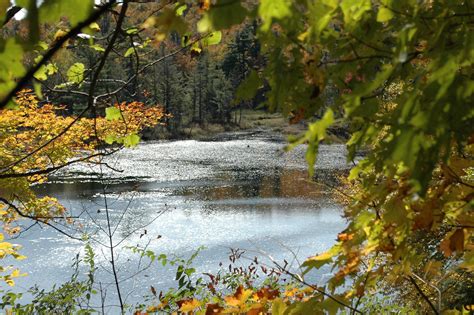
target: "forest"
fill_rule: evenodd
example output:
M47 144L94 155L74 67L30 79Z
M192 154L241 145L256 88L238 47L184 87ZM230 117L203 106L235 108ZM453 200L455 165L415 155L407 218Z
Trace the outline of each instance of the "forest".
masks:
M0 0L0 309L6 314L472 314L474 310L474 2L462 0L101 0Z

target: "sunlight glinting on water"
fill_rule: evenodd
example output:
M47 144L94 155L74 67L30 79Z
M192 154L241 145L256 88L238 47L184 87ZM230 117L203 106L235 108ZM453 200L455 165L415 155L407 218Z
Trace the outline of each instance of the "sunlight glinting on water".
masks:
M340 216L340 209L326 188L308 182L304 157L304 148L300 147L290 152L283 152L283 142L264 139L238 140L206 142L191 141L157 142L142 144L134 150L124 150L106 162L124 172L118 173L106 168L102 169L107 178L101 183L97 178L98 168L87 165L71 167L49 183L36 188L38 193L56 196L72 213L80 216L75 225L78 229L66 228L76 235L86 232L91 235L91 244L96 254L96 263L100 266L97 277L107 278L109 256L102 244L109 242L103 230L106 226L104 201L106 196L111 221L115 231L113 241L119 244L116 249L123 279L137 267L139 258L128 247L140 245L159 253L189 255L202 245L206 248L196 259L194 264L199 272L215 272L222 261L226 267L229 248L247 249L249 257L270 255L277 260L294 260L296 255L299 260L326 249L333 243L338 232L344 228L345 222ZM19 280L20 288L36 283L47 288L56 283L67 281L71 273L72 259L84 250L81 242L72 240L49 229L31 229L20 240L25 255L36 258L25 260L20 267L30 273L27 278ZM330 172L346 168L344 146L322 146L317 165L320 172ZM174 286L174 268L156 266L131 282L124 282L126 289L133 290L138 278L162 289ZM324 270L313 280L320 281L328 271ZM132 295L138 299L143 292L139 290Z

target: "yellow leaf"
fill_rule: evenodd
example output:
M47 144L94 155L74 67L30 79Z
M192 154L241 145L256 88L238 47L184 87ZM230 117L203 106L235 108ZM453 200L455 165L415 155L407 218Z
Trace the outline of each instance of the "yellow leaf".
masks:
M95 22L94 22L90 24L89 27L92 31L93 30L97 32L100 31L100 26Z
M9 250L13 248L13 245L11 243L5 242L1 242L0 245L0 250Z
M195 299L192 299L183 301L182 302L180 306L180 311L184 312L188 312L192 311L201 306L201 302Z
M383 23L388 21L392 19L394 15L392 11L391 10L387 8L381 7L378 12L377 17L377 21Z
M57 31L54 36L54 40L58 40L63 37L67 34L67 32L60 29L60 30Z

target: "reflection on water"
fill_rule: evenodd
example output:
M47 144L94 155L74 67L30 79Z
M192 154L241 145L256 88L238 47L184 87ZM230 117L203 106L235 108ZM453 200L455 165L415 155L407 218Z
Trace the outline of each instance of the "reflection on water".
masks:
M254 197L261 198L271 198L275 197L288 198L316 198L321 196L322 191L317 185L308 183L308 175L306 171L302 170L294 169L274 168L265 173L252 174L243 170L238 170L233 173L226 173L221 176L221 185L210 187L203 189L196 189L196 187L186 187L182 189L183 195L196 195L205 200L218 200L231 199L250 198Z
M195 264L199 272L212 272L218 270L220 262L226 261L229 248L247 249L251 255L267 253L278 260L292 260L295 252L300 260L326 249L333 243L338 232L345 227L340 215L340 209L324 186L308 182L302 147L289 153L282 153L283 143L258 139L245 139L219 142L176 141L145 144L134 150L124 151L110 161L116 167L123 169L124 173L116 174L108 169L102 182L94 176L98 169L84 167L71 169L47 184L36 187L38 194L55 196L75 215L80 216L75 225L67 227L68 232L79 236L86 232L93 236L91 240L99 266L97 278L101 278L105 285L110 279L107 253L101 244L106 243L104 202L106 198L114 229L114 241L121 244L117 248L121 277L125 278L137 270L138 258L126 246L147 245L151 250L160 253L188 255L200 246L207 247L196 260ZM35 227L24 233L18 243L23 244L25 254L31 258L22 262L21 268L30 273L28 277L19 281L20 288L37 283L44 287L65 281L69 278L71 260L83 247L82 242L74 241L54 231ZM135 301L144 293L142 283L164 289L175 285L171 267L154 267L122 284L130 292L129 301ZM343 146L323 146L318 166L320 174L330 174L345 167ZM313 276L313 281L321 281L329 271L323 270Z

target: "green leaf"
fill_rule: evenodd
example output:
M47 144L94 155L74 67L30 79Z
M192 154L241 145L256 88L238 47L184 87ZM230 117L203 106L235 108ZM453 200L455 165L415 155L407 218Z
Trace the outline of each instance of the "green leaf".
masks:
M15 79L24 75L26 71L22 61L24 52L22 47L14 38L10 38L7 40L0 39L0 98L3 98L15 85Z
M146 26L150 27L151 26L158 26L160 35L165 37L168 36L171 31L176 31L178 34L183 35L187 32L187 24L181 16L177 15L175 10L171 8L164 8L158 16L152 17L145 22Z
M47 67L43 66L34 74L34 78L36 78L38 80L43 81L47 80L46 68Z
M130 28L126 30L126 34L132 35L137 34L138 34L139 31L138 28L134 27L132 28Z
M122 118L122 114L119 108L113 106L105 109L106 119L111 121L114 120L121 120Z
M199 32L203 33L212 30L219 30L226 29L233 25L240 24L245 18L248 12L241 4L241 1L229 0L218 0L197 24Z
M318 269L322 267L322 266L331 262L332 262L333 257L340 253L341 247L339 244L337 244L327 251L321 254L308 258L302 265L302 267L307 267L307 268L304 273L306 273L312 269Z
M202 49L200 47L198 42L196 42L192 45L191 50L191 52L196 54L199 55L202 51Z
M380 7L378 12L377 15L377 22L385 23L386 22L392 19L394 15L393 16L393 12L389 9L384 7Z
M10 100L5 107L6 109L15 110L19 109L19 106L14 99L12 100Z
M343 302L348 305L352 304L344 298L345 297L341 295L337 295L334 297L338 300L336 301L334 299L327 298L323 300L325 301L320 302L320 306L325 312L325 314L331 315L335 315L340 313L344 310L345 306L340 303L336 302L338 301Z
M209 34L209 35L202 40L203 45L206 46L216 45L220 43L222 38L222 32L220 31L216 31Z
M80 63L75 63L68 69L67 74L68 81L78 84L79 84L83 81L85 68L84 64Z
M304 301L299 301L295 302L290 305L289 306L286 311L285 314L291 315L308 314L324 314L320 305L320 301L318 297L313 297L308 300L303 302Z
M315 34L318 38L333 18L333 16L337 10L337 3L334 7L330 7L326 4L316 1L310 9L311 9L310 13L314 18L315 23L311 27L311 32Z
M103 52L106 50L103 47L98 44L92 44L94 45L90 45L89 47L99 52Z
M248 100L251 100L256 94L262 83L262 81L259 77L257 71L253 70L252 70L248 76L239 86L236 92L236 102Z
M63 17L67 17L71 24L75 25L80 22L85 20L91 13L94 5L94 1L92 0L45 0L40 7L39 10L40 22L57 22Z
M57 72L57 69L55 65L50 63L48 65L40 67L40 68L34 75L34 76L37 80L44 81L47 79L48 75L51 75Z
M322 118L309 126L309 129L306 133L304 137L307 142L308 140L308 147L305 155L308 166L309 175L313 177L314 171L314 167L316 162L319 145L319 142L326 137L326 130L334 121L334 115L332 110L328 109Z
M128 48L124 55L124 57L128 57L134 53L135 52L135 48L133 47L129 47L131 48Z
M187 8L187 5L185 4L182 5L177 7L176 11L176 15L178 16L182 16L184 12Z
M107 135L104 140L106 140L104 141L108 144L112 144L117 141L117 137L113 135Z
M0 74L3 78L3 75L9 75L12 77L10 78L23 76L25 73L25 69L22 62L23 54L24 53L23 48L14 38L10 38L5 41L0 39Z
M3 23L5 19L7 10L11 5L10 0L0 0L0 24L4 24Z
M34 90L35 94L40 100L43 99L43 95L41 87L41 84L37 82L34 82L33 85Z
M274 19L281 19L287 17L291 15L291 2L288 0L261 0L259 7L258 12L263 21L261 28L264 31L268 31Z
M343 0L340 5L344 15L344 22L350 27L354 26L356 22L362 19L363 15L367 12L371 10L371 4L370 0Z
M98 23L94 22L90 24L89 27L92 30L96 32L100 31L100 25L99 27Z
M42 50L46 50L48 49L48 45L43 41L39 41L37 44L38 48L40 48Z
M271 314L276 315L284 315L287 308L287 305L283 301L281 298L276 298L278 299L273 300L272 305L272 310Z

